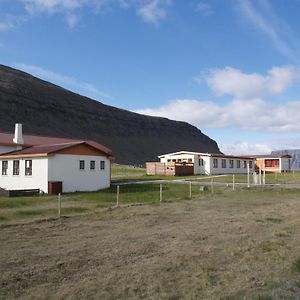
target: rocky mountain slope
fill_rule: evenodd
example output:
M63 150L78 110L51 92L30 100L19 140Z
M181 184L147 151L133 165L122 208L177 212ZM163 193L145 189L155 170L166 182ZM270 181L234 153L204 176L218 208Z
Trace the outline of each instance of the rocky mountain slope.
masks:
M112 149L118 163L141 165L146 161L157 160L157 155L182 150L220 153L217 143L202 133L199 129L184 122L173 121L165 118L146 116L109 106L82 96L45 81L39 79L21 71L0 65L0 132L13 132L15 122L23 123L24 134L32 134L94 140Z

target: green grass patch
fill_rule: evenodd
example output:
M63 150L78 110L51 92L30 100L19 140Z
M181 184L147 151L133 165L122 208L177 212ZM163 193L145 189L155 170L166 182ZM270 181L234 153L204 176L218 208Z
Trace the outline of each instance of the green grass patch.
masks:
M7 221L7 217L6 217L2 215L0 215L0 222L2 222Z
M53 209L38 209L34 210L20 210L15 213L15 216L18 218L35 217L39 216L44 217L51 215L57 214L57 210Z
M269 217L265 219L267 222L276 223L282 223L282 219L278 218Z
M300 257L295 261L294 266L297 272L300 273Z
M273 299L271 295L267 294L261 294L263 295L259 295L257 298L257 300L272 300Z
M67 208L62 208L62 214L76 214L83 213L88 211L88 208L82 207L65 207Z

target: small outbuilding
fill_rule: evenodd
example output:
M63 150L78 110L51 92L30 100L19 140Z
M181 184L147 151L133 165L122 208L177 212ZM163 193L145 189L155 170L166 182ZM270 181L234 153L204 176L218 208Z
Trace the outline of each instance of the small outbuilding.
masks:
M256 170L264 170L267 172L273 172L277 173L286 172L290 172L291 170L291 156L286 154L287 155L274 154L270 154L268 155L255 155L255 164Z
M14 139L12 134L0 133L0 149L2 153L0 155L0 188L7 190L31 190L38 189L42 192L49 193L84 191L93 191L110 187L111 177L111 161L113 157L110 150L104 146L93 141L85 141L47 137L32 136L22 135L22 128L21 124L17 124Z
M160 163L146 163L147 174L151 175L155 174L174 175L182 175L203 174L207 175L216 174L241 174L249 172L254 172L254 157L235 156L220 154L207 153L183 151L178 151L180 152L171 153L158 156ZM159 172L155 171L159 169Z

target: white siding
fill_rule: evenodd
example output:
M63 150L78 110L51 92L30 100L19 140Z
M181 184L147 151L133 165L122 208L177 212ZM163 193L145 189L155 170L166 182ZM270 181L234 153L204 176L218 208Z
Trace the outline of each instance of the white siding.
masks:
M251 160L247 159L227 158L225 158L216 157L214 158L218 159L218 167L216 168L213 167L213 161L214 157L213 157L210 157L211 163L210 174L243 174L247 173L247 168L248 167L244 168L244 161L248 162L247 163ZM225 159L226 161L226 168L222 168L222 159ZM252 168L250 168L250 173L254 172L254 160L252 160ZM233 168L230 168L230 160L233 160L234 162ZM240 168L237 167L237 161L240 161Z
M101 189L106 188L110 186L110 160L103 156L70 155L56 155L52 157L49 157L49 181L63 181L63 192L88 191L95 191ZM79 161L84 159L85 163L85 169L80 171L79 166ZM92 160L96 161L95 170L90 170L90 161ZM100 169L100 161L105 161L105 169L103 170Z
M206 156L202 156L196 155L194 161L195 161L194 168L194 174L204 174L208 175L210 172L210 157ZM200 166L199 164L199 160L202 159L203 159L203 166Z
M20 171L19 175L13 175L13 159L0 159L0 187L6 189L14 190L31 189L39 189L47 194L48 190L48 158L27 158L25 159L15 159L20 161ZM25 176L25 160L32 160L32 175L28 176ZM8 175L2 175L2 161L8 161Z
M254 172L255 165L254 160L245 159L229 158L231 157L224 158L198 154L178 154L174 155L166 155L161 158L161 162L167 164L169 160L176 160L180 159L182 163L184 161L188 162L190 158L194 164L194 174L203 174L207 175L214 174L240 174L247 173L247 168L248 167L244 168L244 161L248 162L252 160L252 168L250 168L250 173ZM213 162L214 158L218 160L218 167L216 168L213 167ZM222 168L222 159L225 159L226 163L226 168ZM233 160L234 162L233 168L230 168L230 160ZM203 158L203 166L199 165L199 160ZM240 168L237 168L237 163L238 159L240 162Z

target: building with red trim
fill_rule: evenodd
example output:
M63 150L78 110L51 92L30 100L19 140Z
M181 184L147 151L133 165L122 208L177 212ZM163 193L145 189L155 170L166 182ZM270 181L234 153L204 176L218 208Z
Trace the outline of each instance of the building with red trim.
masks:
M111 177L111 162L113 158L111 150L96 142L92 141L86 141L62 138L27 135L22 135L22 124L16 124L15 133L0 133L0 188L7 190L25 190L38 189L43 193L53 192L53 184L56 183L60 188L55 192L94 191L110 187Z

